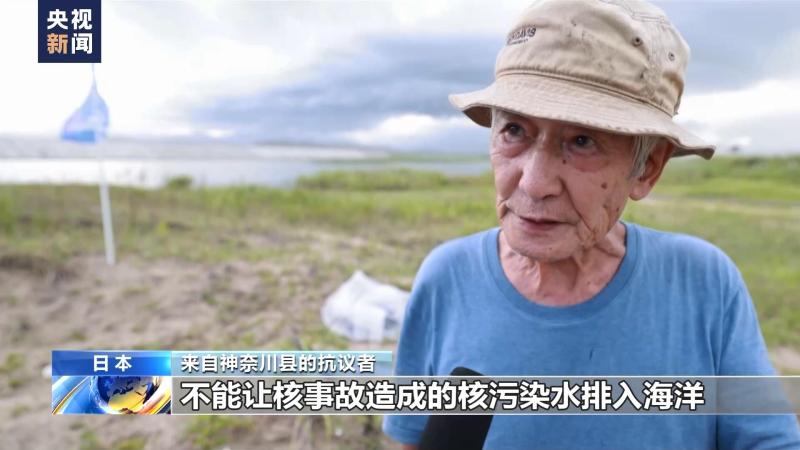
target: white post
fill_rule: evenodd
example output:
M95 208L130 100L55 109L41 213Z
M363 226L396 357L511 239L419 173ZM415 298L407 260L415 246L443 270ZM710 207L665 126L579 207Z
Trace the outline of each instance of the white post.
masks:
M98 150L97 155L99 166L99 187L103 230L106 261L109 266L115 265L115 247L109 190L105 175L103 154ZM91 63L92 77L92 84L94 90L96 88L95 64ZM95 123L95 131L99 124ZM94 148L97 149L97 143Z
M99 158L99 185L101 205L102 215L102 221L104 238L106 261L109 266L115 265L115 248L109 191L108 185L105 177L104 166L104 162L101 155Z

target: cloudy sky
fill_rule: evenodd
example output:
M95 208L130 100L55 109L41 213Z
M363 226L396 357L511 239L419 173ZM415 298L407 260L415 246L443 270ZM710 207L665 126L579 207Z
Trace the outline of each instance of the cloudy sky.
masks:
M470 123L449 105L446 94L482 88L492 81L495 56L517 14L529 3L524 1L447 0L363 1L217 1L127 0L103 2L103 63L97 67L99 87L111 110L111 135L162 138L199 138L248 142L286 141L461 152L485 151L489 132ZM791 131L800 121L800 0L659 2L692 47L692 60L678 120L700 135L718 144L723 152L736 143L748 152L780 153L800 151ZM0 135L56 135L66 117L82 102L91 80L89 65L36 63L35 0L10 0L0 3L0 16L7 18L0 30L0 47L4 57L0 90Z

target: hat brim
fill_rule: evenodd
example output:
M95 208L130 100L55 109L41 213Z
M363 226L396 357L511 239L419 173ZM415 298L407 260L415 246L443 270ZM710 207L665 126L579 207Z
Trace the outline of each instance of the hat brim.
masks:
M696 154L708 160L714 155L715 146L707 143L697 136L675 123L669 115L654 107L633 99L578 82L530 74L509 74L499 78L491 85L481 90L460 94L450 94L449 101L476 123L485 127L491 127L491 108L493 107L528 116L568 122L595 129L630 135L658 135L670 139L676 146L673 156Z

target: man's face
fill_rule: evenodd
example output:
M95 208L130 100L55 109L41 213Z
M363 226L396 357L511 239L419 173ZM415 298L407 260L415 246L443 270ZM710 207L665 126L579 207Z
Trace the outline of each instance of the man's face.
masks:
M621 215L627 199L637 187L637 181L630 177L633 163L633 137L589 129L563 122L527 117L496 110L497 115L492 133L491 158L495 179L497 214L508 243L516 252L535 260L550 262L566 259L593 247L606 236Z

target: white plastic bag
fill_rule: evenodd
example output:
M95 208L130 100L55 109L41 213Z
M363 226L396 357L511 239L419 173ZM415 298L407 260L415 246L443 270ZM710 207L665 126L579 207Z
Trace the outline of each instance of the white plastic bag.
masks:
M329 329L354 341L380 342L384 339L398 339L405 308L410 294L394 286L381 283L369 277L359 270L355 272L352 276L326 299L321 312L323 322Z

